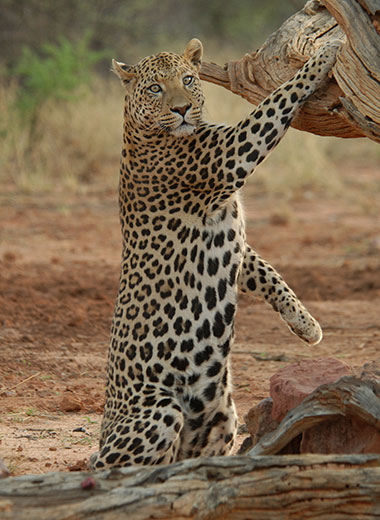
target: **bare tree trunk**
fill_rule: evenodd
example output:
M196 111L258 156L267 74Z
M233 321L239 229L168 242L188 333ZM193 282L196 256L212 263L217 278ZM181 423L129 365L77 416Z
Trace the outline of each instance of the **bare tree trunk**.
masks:
M380 143L380 0L310 0L303 9L290 18L274 33L268 39L258 51L246 55L238 61L229 62L223 67L210 63L202 63L201 78L225 87L256 105L281 84L293 76L296 72L321 44L335 39L346 40L333 69L333 78L324 92L319 92L311 97L292 125L296 128L317 134L341 137L368 137Z
M0 519L5 520L113 520L124 518L136 520L154 519L175 520L239 520L256 518L260 520L296 519L303 520L309 518L324 520L380 518L380 457L376 455L323 455L293 456L233 457L217 457L206 459L193 459L165 467L132 468L99 472L92 475L81 473L76 474L54 473L5 479L0 484Z

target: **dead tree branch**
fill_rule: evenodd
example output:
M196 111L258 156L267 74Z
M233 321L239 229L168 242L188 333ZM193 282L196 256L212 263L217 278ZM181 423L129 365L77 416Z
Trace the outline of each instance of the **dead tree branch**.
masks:
M320 91L311 97L292 124L296 128L317 134L349 138L366 136L380 143L380 1L374 0L310 0L303 9L290 18L255 52L246 55L240 60L227 63L224 67L211 63L203 63L200 78L222 86L243 97L255 105L262 101L267 95L293 76L296 72L321 44L335 39L346 40L332 72L333 77L324 91Z

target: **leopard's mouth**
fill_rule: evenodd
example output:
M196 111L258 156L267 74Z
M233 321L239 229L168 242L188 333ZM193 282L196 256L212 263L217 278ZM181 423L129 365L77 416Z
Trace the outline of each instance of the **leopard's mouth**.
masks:
M177 137L181 137L191 135L194 131L196 127L194 124L188 123L184 120L183 120L181 124L175 128L171 130L171 134Z

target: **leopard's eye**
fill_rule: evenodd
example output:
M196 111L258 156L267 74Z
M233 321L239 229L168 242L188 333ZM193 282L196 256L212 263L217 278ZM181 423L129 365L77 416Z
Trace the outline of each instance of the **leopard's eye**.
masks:
M185 86L189 86L193 83L194 79L194 76L188 75L183 78L183 83Z
M151 92L152 93L157 94L161 92L162 90L161 86L158 84L152 84L147 90Z

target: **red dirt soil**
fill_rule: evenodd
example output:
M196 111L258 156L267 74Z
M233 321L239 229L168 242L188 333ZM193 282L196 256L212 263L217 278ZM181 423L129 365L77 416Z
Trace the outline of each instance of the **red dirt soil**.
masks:
M118 282L121 243L118 219L116 188L93 189L85 195L62 194L29 196L4 191L0 199L0 454L13 475L83 469L97 447L104 396L108 336ZM340 358L354 367L378 357L380 345L380 207L370 200L379 200L379 171L361 171L362 188L369 198L357 196L329 198L310 192L298 194L290 203L285 215L278 211L283 202L256 189L254 181L246 188L245 202L249 243L267 260L276 267L320 322L324 330L324 340L317 347L309 347L290 334L277 315L265 304L245 296L240 297L233 354L234 393L240 420L252 405L268 395L270 376L283 366L301 359L324 356ZM343 180L349 184L358 173L345 170Z

